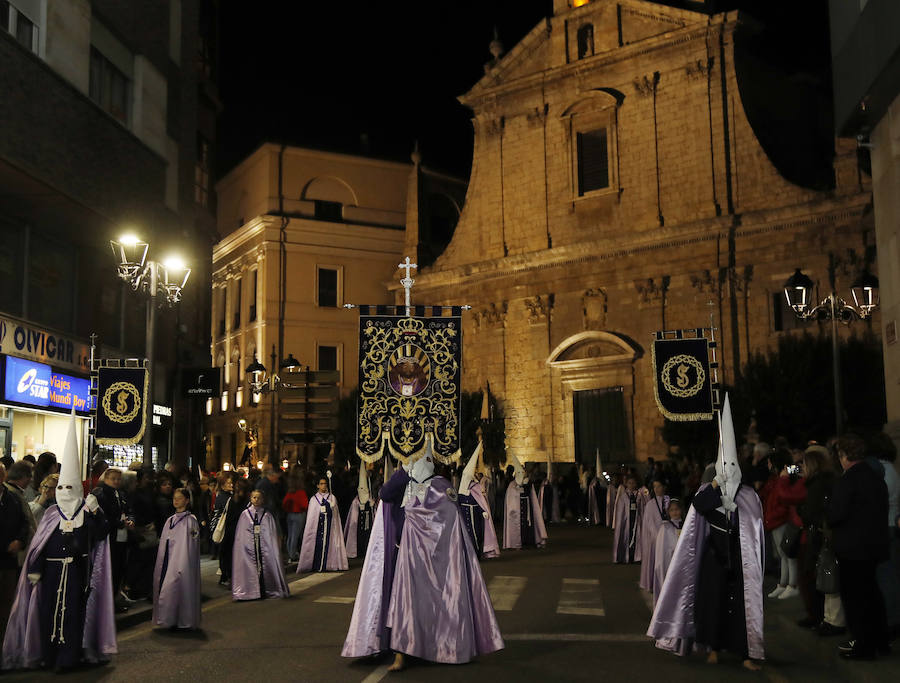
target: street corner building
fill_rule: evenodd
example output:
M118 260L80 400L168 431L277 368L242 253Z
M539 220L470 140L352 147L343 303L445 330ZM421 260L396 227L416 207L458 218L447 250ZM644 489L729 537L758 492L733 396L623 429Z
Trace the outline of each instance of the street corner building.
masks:
M782 296L783 282L800 265L826 273L830 253L837 264L838 287L849 287L853 262L873 247L870 177L858 165L855 140L835 139L828 120L831 102L800 80L786 77L791 65L771 59L759 47L764 26L740 12L711 13L699 2L696 11L636 0L596 2L554 0L554 12L506 53L495 40L484 76L459 100L472 110L475 140L473 164L465 204L451 241L433 263L416 274L416 301L430 305L471 304L474 310L463 316L464 357L461 388L473 392L488 385L504 407L507 451L522 460L593 463L598 449L606 463L628 462L667 452L662 437L663 420L654 401L650 346L655 330L707 327L714 314L724 382L730 382L751 352L766 349L797 325ZM408 226L406 236L409 255L422 240ZM398 303L404 291L392 285Z

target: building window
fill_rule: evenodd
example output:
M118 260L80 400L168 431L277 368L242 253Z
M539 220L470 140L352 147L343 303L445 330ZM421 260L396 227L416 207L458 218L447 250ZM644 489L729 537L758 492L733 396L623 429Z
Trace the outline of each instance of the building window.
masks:
M578 59L589 57L594 55L594 32L592 24L585 24L578 29L577 34L577 41Z
M13 5L7 0L0 0L0 28L12 34L23 47L32 52L38 52L38 28L34 21Z
M325 221L340 222L343 220L342 209L342 204L338 202L319 200L314 200L314 215L316 219Z
M578 195L582 196L594 191L608 188L610 184L609 171L609 154L608 135L606 127L577 133L578 183Z
M772 294L773 327L774 331L779 332L789 331L802 326L802 321L798 319L793 310L787 303L783 292L777 292Z
M241 327L242 290L242 279L236 279L236 286L234 306L234 323L232 329L237 330Z
M338 347L334 346L318 346L318 370L323 371L331 371L338 370Z
M91 99L112 116L127 126L130 118L131 86L130 80L93 46L90 58L90 80L89 91Z
M209 208L210 190L210 142L198 133L197 138L197 158L195 166L195 203L205 208Z
M227 285L222 287L221 292L219 322L219 335L224 336L226 332L226 315L227 293Z
M255 322L257 318L257 309L258 279L258 270L253 270L251 276L252 280L251 291L251 298L249 308L248 322Z
M317 305L320 307L330 307L334 308L338 306L338 270L331 268L327 268L319 267L317 278Z
M10 29L10 6L8 0L0 0L0 29L8 32Z

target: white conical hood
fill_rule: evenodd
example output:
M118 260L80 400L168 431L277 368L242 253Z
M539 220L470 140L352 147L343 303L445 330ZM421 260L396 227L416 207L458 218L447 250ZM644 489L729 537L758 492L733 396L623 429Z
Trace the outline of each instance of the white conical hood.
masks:
M599 449L595 450L596 457L596 461L595 465L596 469L595 475L598 480L605 483L605 479L603 475L602 464Z
M370 491L368 474L365 462L361 460L359 469L358 490L358 497L360 505L365 505L370 499Z
M736 510L735 498L741 481L741 471L738 461L737 450L729 398L726 394L719 424L720 437L719 442L719 451L716 466L716 478L722 494L723 508L729 512Z
M464 495L468 495L469 488L479 467L479 462L483 449L483 442L479 441L477 446L463 471L459 487L459 492Z
M62 456L56 498L56 502L60 510L68 517L72 517L83 499L80 459L79 460L75 411L73 406L66 440Z
M510 453L508 455L509 464L513 466L514 470L514 479L519 486L522 486L525 480L525 468L519 460L514 454Z

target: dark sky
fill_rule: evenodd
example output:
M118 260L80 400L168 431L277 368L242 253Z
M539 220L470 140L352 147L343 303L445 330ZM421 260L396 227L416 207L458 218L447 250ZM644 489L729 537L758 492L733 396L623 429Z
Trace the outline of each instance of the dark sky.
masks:
M352 153L361 153L360 134L367 134L371 156L407 161L415 139L419 140L425 164L467 179L471 163L472 135L470 112L455 100L477 83L490 56L488 48L495 27L508 51L544 17L552 15L552 0L421 0L417 2L365 2L330 0L259 0L251 5L224 0L220 4L220 85L224 110L219 122L217 170L220 177L266 140ZM798 64L824 52L827 61L827 6L824 0L716 0L718 9L747 8L771 27L772 35L760 44L781 43L789 52L789 61Z
M417 3L259 0L252 4L221 2L220 86L224 109L219 125L219 175L229 170L265 140L355 153L360 151L360 134L368 134L372 156L408 161L414 140L419 139L425 165L467 178L471 162L472 134L469 111L455 100L483 76L483 66L491 57L488 49L495 25L507 50L552 11L552 0L423 0Z

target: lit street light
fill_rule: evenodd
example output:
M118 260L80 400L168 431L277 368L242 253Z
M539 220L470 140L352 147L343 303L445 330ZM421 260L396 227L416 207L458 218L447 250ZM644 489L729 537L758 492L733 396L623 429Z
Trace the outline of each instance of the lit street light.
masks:
M276 408L275 401L277 390L281 387L289 388L294 385L291 376L303 370L302 364L289 353L288 357L279 364L281 375L275 374L269 375L266 367L259 362L255 354L252 362L245 370L248 377L248 383L251 390L254 404L258 404L260 396L264 393L271 393L271 406L269 460L274 466L278 461L278 452L276 448ZM274 343L271 355L272 368L275 367L277 357Z
M155 335L157 300L157 294L161 295L170 306L181 301L182 292L187 283L191 271L179 256L170 256L162 263L146 259L150 245L132 234L127 234L116 240L111 240L110 245L117 263L118 276L130 285L134 291L146 292L149 296L147 303L146 345L145 352L148 364L148 382L147 393L151 407L153 402ZM144 465L152 465L152 426L148 426L144 434ZM150 408L146 405L144 409L150 414Z
M843 421L841 387L841 374L837 329L838 322L849 325L856 320L869 318L879 303L879 284L876 277L865 271L851 284L851 293L855 306L849 304L834 292L834 267L833 262L829 269L831 291L828 296L815 306L809 307L813 296L814 282L797 268L792 276L785 282L784 292L787 303L798 318L804 320L831 321L836 432L839 436L843 431Z

